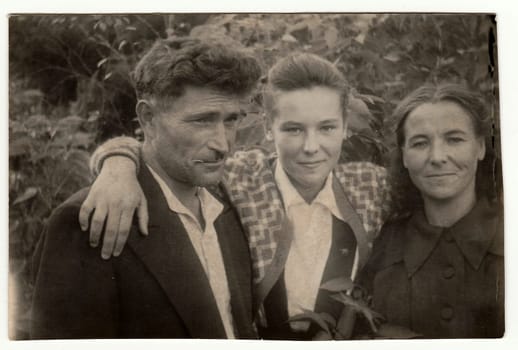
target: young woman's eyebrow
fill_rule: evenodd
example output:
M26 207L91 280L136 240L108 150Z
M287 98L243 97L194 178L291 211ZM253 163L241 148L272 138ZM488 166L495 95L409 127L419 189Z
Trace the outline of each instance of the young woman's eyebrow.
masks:
M331 118L333 119L327 119L319 122L320 125L325 124L335 124L339 123L340 120L335 118Z

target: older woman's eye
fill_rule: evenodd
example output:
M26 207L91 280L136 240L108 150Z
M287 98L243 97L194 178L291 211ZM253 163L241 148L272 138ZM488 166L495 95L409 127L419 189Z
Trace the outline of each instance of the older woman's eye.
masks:
M447 139L447 143L451 145L453 145L461 143L465 141L465 139L461 137L450 137L448 138Z
M416 149L422 149L428 146L428 142L423 140L421 141L415 141L411 143L410 142L410 147Z

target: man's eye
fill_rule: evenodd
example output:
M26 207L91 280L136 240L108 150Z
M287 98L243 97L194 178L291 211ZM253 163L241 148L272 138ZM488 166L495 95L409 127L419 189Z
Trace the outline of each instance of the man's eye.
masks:
M224 120L224 124L228 127L232 127L236 125L239 122L240 118L236 115L237 116L232 116Z
M201 125L208 125L214 122L215 121L211 118L202 118L198 119L192 121L195 123Z

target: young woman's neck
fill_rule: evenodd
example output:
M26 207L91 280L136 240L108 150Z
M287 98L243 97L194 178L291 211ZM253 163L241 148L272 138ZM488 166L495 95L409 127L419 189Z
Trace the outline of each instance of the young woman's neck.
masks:
M461 195L451 199L442 200L438 200L425 197L424 200L424 206L425 214L429 223L432 225L442 227L450 227L471 211L471 210L475 205L477 200L474 185L473 188L466 191Z
M288 175L288 179L289 179L293 186L299 194L305 201L307 204L311 204L323 188L325 183L325 181L323 182L321 186L317 187L316 186L312 187L308 187L301 184L297 182L292 178Z

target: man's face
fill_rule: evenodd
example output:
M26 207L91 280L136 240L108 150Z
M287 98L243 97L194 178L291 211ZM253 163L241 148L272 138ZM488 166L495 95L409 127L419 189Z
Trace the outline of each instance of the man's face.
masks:
M145 127L147 155L153 158L153 162L161 168L162 172L172 180L188 185L197 186L206 186L218 183L222 176L224 162L235 140L237 123L241 116L241 106L239 97L208 88L187 87L184 94L180 97L162 103L160 107L156 108L151 122Z

